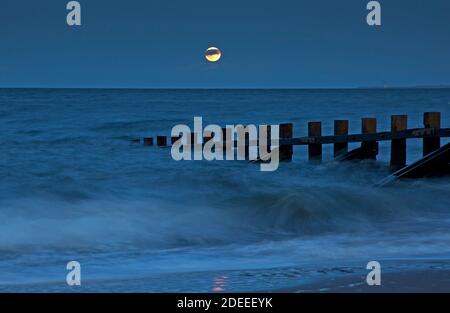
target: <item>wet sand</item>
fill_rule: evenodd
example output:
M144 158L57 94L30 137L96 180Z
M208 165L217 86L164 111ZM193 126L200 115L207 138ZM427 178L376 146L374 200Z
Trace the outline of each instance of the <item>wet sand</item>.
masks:
M382 273L381 286L368 286L366 282L366 276L356 276L335 278L324 281L278 291L279 292L302 293L316 292L333 293L450 293L450 270L435 270L422 270L386 273Z

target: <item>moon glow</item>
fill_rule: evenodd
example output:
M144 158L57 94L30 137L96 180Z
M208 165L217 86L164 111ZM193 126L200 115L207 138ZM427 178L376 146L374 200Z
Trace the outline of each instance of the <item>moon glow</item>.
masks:
M222 54L219 48L213 47L211 47L207 49L205 53L205 58L210 62L215 62L219 61L222 55Z

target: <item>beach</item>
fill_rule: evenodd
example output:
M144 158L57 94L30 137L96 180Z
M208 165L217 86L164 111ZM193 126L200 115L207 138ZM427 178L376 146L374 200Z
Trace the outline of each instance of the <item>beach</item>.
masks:
M327 280L304 286L276 291L274 292L303 293L392 293L450 293L450 271L446 270L424 270L422 271L409 271L394 273L388 273L383 275L382 286L370 286L366 284L364 276L359 276Z
M360 133L362 117L377 117L379 131L390 130L390 115L408 114L408 128L422 127L424 111L442 112L442 127L450 127L450 89L181 90L96 89L0 89L0 130L2 134L0 173L2 180L0 187L0 291L55 292L247 292L251 291L326 292L447 292L450 254L450 179L443 177L401 182L394 187L378 188L373 186L389 174L390 142L381 142L377 159L342 163L333 161L333 145L323 145L323 160L320 164L308 162L307 147L294 147L294 161L281 164L275 172L261 173L259 166L245 161L173 161L169 147L161 148L136 144L133 139L160 135L169 136L173 125L192 123L194 116L202 116L205 124L276 124L289 122L294 124L294 137L306 136L308 121L322 121L322 135L332 134L334 119L349 119L349 133ZM382 287L365 286L366 266L369 261L380 261L382 268ZM66 285L66 265L70 260L81 263L82 282L79 290ZM422 139L410 139L407 144L407 160L408 164L422 157Z

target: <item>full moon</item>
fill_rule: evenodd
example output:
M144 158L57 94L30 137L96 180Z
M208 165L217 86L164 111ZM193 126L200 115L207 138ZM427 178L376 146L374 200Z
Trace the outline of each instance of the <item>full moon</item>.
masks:
M211 62L215 62L219 61L222 55L222 54L219 48L213 47L211 47L207 49L205 53L205 57L207 60Z

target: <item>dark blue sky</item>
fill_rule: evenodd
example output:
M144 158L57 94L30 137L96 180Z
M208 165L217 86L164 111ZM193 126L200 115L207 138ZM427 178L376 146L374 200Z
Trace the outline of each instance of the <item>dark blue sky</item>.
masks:
M349 87L389 85L423 85L450 84L450 0L382 0L382 26L377 28L369 27L366 22L368 0L207 0L80 0L82 7L82 27L72 28L66 25L66 0L36 0L30 1L0 0L0 87L142 87L147 88L176 87L276 88ZM203 51L210 46L219 46L223 52L223 58L218 64L208 64L203 57Z

